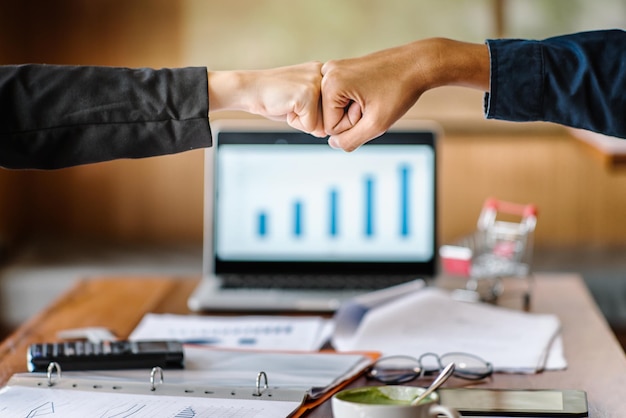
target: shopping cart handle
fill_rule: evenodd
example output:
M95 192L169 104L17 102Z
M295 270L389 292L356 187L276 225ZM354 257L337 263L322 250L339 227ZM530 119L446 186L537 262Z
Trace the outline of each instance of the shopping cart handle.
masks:
M495 198L488 198L483 205L483 209L490 209L499 212L515 215L521 216L525 218L532 216L536 218L538 213L537 207L532 204L528 204L524 205L505 201L499 200Z

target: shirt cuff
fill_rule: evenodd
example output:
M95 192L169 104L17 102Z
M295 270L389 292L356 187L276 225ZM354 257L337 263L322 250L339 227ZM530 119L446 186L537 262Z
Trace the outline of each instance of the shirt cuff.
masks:
M484 110L486 119L496 119L514 121L532 121L541 120L543 113L543 92L544 88L543 75L543 62L541 46L539 42L513 39L486 40L490 56L490 91L484 96Z

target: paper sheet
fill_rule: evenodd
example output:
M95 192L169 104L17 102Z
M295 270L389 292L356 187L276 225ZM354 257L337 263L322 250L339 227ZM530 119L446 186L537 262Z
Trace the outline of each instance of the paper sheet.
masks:
M417 356L423 353L430 352L441 354L460 351L475 354L492 363L496 371L532 373L548 368L561 369L567 367L562 351L562 345L559 339L560 322L555 315L534 314L513 310L482 303L468 303L455 300L445 291L435 288L426 288L408 294L389 303L359 311L358 307L343 307L345 311L359 314L362 319L355 328L345 327L338 323L332 341L337 350L366 350L379 351L384 355L401 354ZM355 320L341 318L341 308L335 320L351 322Z
M66 418L83 418L88 417L111 418L117 417L140 418L168 417L177 418L273 418L287 416L299 406L298 402L281 401L277 402L244 400L195 398L189 397L134 395L129 394L98 392L86 392L47 388L36 389L27 387L14 386L0 389L0 416L7 418L53 417Z
M329 335L325 332L328 320L314 316L293 317L285 316L237 316L233 317L219 316L205 316L162 314L146 314L130 336L130 340L163 339L173 339L185 342L193 342L223 348L244 348L258 350L300 350L309 351L319 349Z

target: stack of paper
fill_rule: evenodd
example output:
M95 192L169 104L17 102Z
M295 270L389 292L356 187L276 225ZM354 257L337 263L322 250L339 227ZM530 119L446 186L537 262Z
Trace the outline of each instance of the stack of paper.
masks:
M338 350L359 350L378 351L385 355L399 354L417 356L427 352L442 354L450 352L467 352L478 356L493 364L495 371L532 373L547 369L561 369L566 367L560 336L560 320L554 315L528 313L483 303L468 303L453 299L448 292L435 288L425 288L377 305L370 300L365 306L356 299L341 307L336 315L336 329L332 339L333 346Z

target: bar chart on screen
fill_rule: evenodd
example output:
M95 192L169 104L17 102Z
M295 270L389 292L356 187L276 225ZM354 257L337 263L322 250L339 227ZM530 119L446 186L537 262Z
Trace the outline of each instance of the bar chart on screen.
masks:
M409 165L403 164L398 167L397 195L396 202L386 202L396 206L397 213L395 217L381 218L375 216L376 199L377 189L381 186L375 177L367 174L363 176L361 187L361 202L347 202L343 200L339 185L328 185L326 192L312 198L321 199L326 206L326 210L321 213L308 213L308 200L301 191L294 191L288 210L290 214L289 219L283 220L276 219L276 222L286 222L291 225L289 232L294 240L301 238L311 229L305 227L306 222L315 222L308 217L323 217L324 229L328 239L334 239L338 238L346 221L340 214L340 205L346 205L353 206L353 214L356 218L361 217L361 234L366 237L373 237L381 227L393 227L396 231L399 239L409 237L411 232L410 193L410 178L411 170ZM256 236L261 239L269 239L273 232L270 226L270 222L274 222L272 215L273 211L264 207L257 210L256 217ZM319 206L315 202L310 205ZM280 208L277 212L283 212Z
M237 183L225 185L222 190L230 190L231 195L220 196L221 206L217 208L222 224L218 230L219 251L223 254L259 254L280 252L298 257L303 255L328 258L338 254L345 254L353 258L357 253L366 258L371 254L381 254L381 248L391 256L411 257L431 251L432 222L434 207L434 181L432 171L432 156L427 149L395 146L392 153L384 153L384 148L360 149L357 154L340 153L317 146L297 146L292 153L286 152L266 159L261 152L244 159L239 152L237 159L222 166L229 171L223 178ZM219 235L221 229L229 234Z

